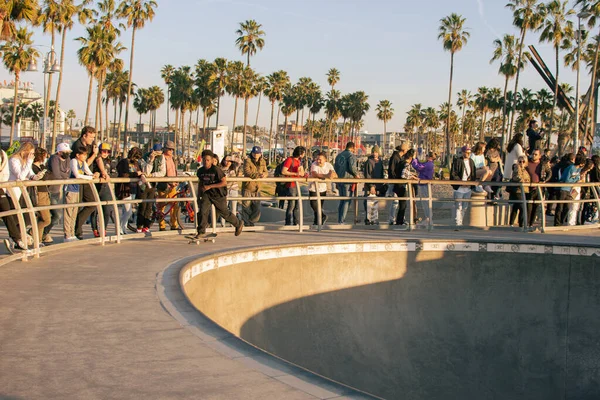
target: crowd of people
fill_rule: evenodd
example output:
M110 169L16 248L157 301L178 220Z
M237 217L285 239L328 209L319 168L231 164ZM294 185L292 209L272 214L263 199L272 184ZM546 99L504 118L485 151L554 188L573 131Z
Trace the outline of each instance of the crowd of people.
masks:
M557 183L600 182L600 156L588 157L586 147L581 147L577 154L568 153L559 158L540 148L542 141L536 130L537 122L532 121L527 133L529 148L524 147L524 134L517 133L509 142L504 152L498 139L463 146L451 164L449 176L452 181L478 182L478 184L452 185L455 204L454 221L457 227L462 226L469 203L461 200L471 198L473 192L480 193L493 202L499 201L506 190L511 205L510 224L533 227L538 217L539 203L528 202L524 211L522 199L539 200L543 197L552 201L543 212L554 217L554 226L583 224L599 217L595 202L577 203L568 200L588 199L593 195L588 187L569 186L541 189L529 183L548 182ZM53 155L31 143L23 143L11 157L0 150L0 177L3 181L97 179L96 190L100 201L111 200L113 195L122 202L119 212L119 230L122 235L132 232L147 233L155 220L161 230L180 230L180 201L175 199L181 192L180 185L172 182L150 183L146 178L174 177L178 175L173 142L157 143L145 153L138 147L131 148L121 160L111 160L112 149L109 143L96 143L96 131L87 125L73 144L60 143ZM307 149L299 146L274 169L274 176L290 178L343 179L361 178L385 181L367 183L363 186L365 225L378 224L378 198L391 197L388 223L403 226L408 226L407 214L413 217L412 223L429 223L432 211L429 200L429 186L418 181L436 179L436 152L428 152L419 161L414 150L404 143L395 148L389 160L384 160L379 147L374 146L369 157L359 165L355 143L349 142L330 164L327 152L317 151L307 160ZM198 181L198 237L204 235L211 218L209 211L214 205L220 225L231 224L238 236L245 226L254 226L261 218L260 198L263 184L257 179L269 177L269 171L260 146L254 146L248 157L243 158L236 154L228 155L221 160L209 150L202 152L202 161L196 165ZM24 238L16 215L2 217L10 237L4 242L11 252L26 248L34 243L32 224L37 226L38 241L42 246L53 243L52 233L62 218L64 242L83 240L83 226L89 221L94 236L99 237L111 220L115 222L113 206L103 205L101 214L95 205L38 211L35 222L23 215L28 228ZM345 224L350 205L359 188L356 183L335 182L330 192L326 183L317 181L309 183L308 194L314 216L313 225L323 225L329 220L324 207L324 199L331 192L338 197L337 224ZM65 185L40 185L28 188L33 206L48 206L62 204L93 203L97 200L91 186L70 183ZM291 226L299 224L298 188L295 182L280 182L276 188L276 195L290 198L279 201L280 208L285 208L285 225ZM6 211L28 207L19 187L0 191L0 211ZM135 182L111 184L111 176L139 179ZM389 179L416 180L414 185L385 183ZM227 178L245 177L253 179L239 184ZM415 199L412 212L407 213L408 197ZM518 184L502 188L498 183L506 181ZM422 204L420 218L416 203ZM171 203L154 199L174 199ZM144 200L135 207L135 199ZM240 192L244 200L237 202Z

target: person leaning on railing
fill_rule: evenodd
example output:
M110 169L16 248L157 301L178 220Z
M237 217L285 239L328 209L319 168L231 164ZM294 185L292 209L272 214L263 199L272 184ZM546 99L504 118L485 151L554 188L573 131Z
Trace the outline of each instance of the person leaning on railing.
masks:
M254 146L251 151L250 156L244 160L243 169L243 176L253 179L266 178L268 177L268 173L265 160L262 154L262 149L258 146ZM242 207L241 216L246 226L254 226L255 223L259 221L261 215L260 206L260 200L242 200ZM260 183L255 181L242 182L242 189L243 197L260 197Z
M527 171L531 179L531 183L546 183L551 177L552 172L549 163L543 161L542 159L541 150L535 149L532 153L529 161L526 166ZM528 226L531 227L535 223L539 204L537 203L528 203L527 208ZM543 195L542 189L538 187L531 187L527 196L527 200L530 201L536 202L540 201Z
M324 225L327 220L327 215L325 214L323 206L325 197L327 193L327 183L321 183L311 182L309 188L310 205L314 213L314 225L318 225L318 201L316 200L317 190L321 199L321 224ZM335 179L337 176L332 164L326 161L327 157L326 152L319 152L315 160L311 165L310 173L311 178L326 179Z
M120 160L116 167L117 171L118 178L138 178L143 179L144 175L140 163L142 156L141 148L134 147L129 150L127 157ZM131 183L120 183L115 186L115 195L118 200L132 200L137 198L139 185L136 181ZM137 230L128 223L133 213L133 204L127 203L121 205L120 222L120 234L124 235L128 229L133 232Z
M2 217L4 223L8 230L9 238L4 240L7 250L12 253L16 250L23 250L26 248L26 244L22 240L21 232L19 228L18 218L15 214ZM9 181L9 176L10 176L8 164L9 158L4 150L0 149L0 182L4 183ZM4 212L8 212L15 209L14 205L11 198L7 196L7 191L4 189L0 189L0 211Z
M578 224L579 220L579 212L581 209L581 203L570 203L568 208L569 208L568 212L567 223L570 226L574 226ZM579 182L583 183L587 182L589 172L593 169L593 162L590 160L586 160L581 170L580 175ZM573 200L581 200L585 199L585 195L584 188L580 186L574 186L571 191L571 195L573 198Z
M47 156L47 151L41 147L35 148L34 159L32 166L32 170L36 177L44 181L48 180L51 174L49 174L44 162ZM38 227L39 241L42 245L49 242L47 236L44 235L45 229L51 222L51 215L50 210L41 210L37 212L37 223ZM35 194L32 196L32 203L36 206L50 206L51 204L48 190L48 186L43 185L41 186L33 186L29 188Z
M352 142L348 142L344 151L342 152L336 157L334 165L335 171L340 179L358 178L358 171L356 167L355 144ZM338 192L340 197L352 197L356 189L356 185L348 183L337 183ZM347 214L349 206L352 200L340 200L338 207L338 224L344 224Z
M111 200L111 195L109 185L110 177L111 161L110 157L111 151L111 145L108 143L101 143L99 146L99 155L95 160L91 167L92 172L98 172L105 182L96 184L96 188L101 201L107 201ZM95 237L100 237L99 226L99 219L97 207L91 215L91 224L94 236ZM103 205L102 210L104 221L104 229L106 230L111 217L114 223L114 217L112 213L113 206L109 205Z
M177 168L173 157L175 148L174 142L170 141L166 141L162 155L160 157L164 166L165 174L166 177L177 177ZM156 185L157 193L157 198L165 199L168 198L175 198L177 195L177 183L165 183L161 182ZM173 202L169 214L169 222L171 231L180 229L178 222L178 217L180 210L179 202ZM162 216L162 212L167 205L167 202L160 202L155 206ZM166 222L163 217L158 221L160 231L166 231Z
M94 210L96 206L84 206L80 208L76 206L65 209L64 225L65 235L65 242L69 242L79 240L83 240L82 228L84 223ZM90 180L99 178L99 173L92 173L87 162L87 158L89 152L85 147L79 146L73 152L71 163L71 178ZM76 184L68 184L66 190L66 203L71 204L80 203L80 198L85 202L89 202L84 199L91 197L89 193L92 192L91 198L94 199L92 189L86 184L82 185Z
M138 205L137 213L136 230L137 233L148 233L152 222L153 206L151 202L143 202L145 200L154 200L156 197L155 183L140 184L139 198L143 201ZM153 146L151 151L144 157L140 161L140 165L146 177L164 177L166 174L166 167L162 160L163 146L158 143Z
M514 186L509 187L509 200L512 201L511 206L511 211L509 221L509 225L512 226L518 215L518 221L519 227L523 227L524 219L524 211L522 201L523 195L528 196L530 187L529 186L531 179L530 175L527 169L528 163L526 155L523 155L518 157L517 164L512 166L511 182L516 183L522 183L524 187Z
M65 180L69 179L71 175L70 162L71 146L67 143L61 143L57 145L56 153L51 156L48 162L48 171L47 176L49 180ZM64 203L64 185L48 185L48 191L51 205L58 205ZM63 210L59 209L54 209L50 211L51 215L51 222L44 230L45 244L52 243L54 239L49 235L52 229L60 220Z
M474 162L470 157L471 153L471 149L467 144L461 148L461 157L457 157L452 164L450 172L450 179L454 181L476 181L476 170ZM455 201L455 223L458 228L463 225L464 214L468 208L469 202ZM454 192L454 199L470 199L472 192L472 186L452 185Z
M302 146L297 146L293 151L292 156L287 158L283 165L282 175L286 177L305 177L306 174L302 165L302 160L306 155L306 149ZM285 225L298 225L299 218L298 211L299 206L297 200L293 199L288 199L288 205L286 211L286 216ZM287 196L294 197L298 195L298 190L301 190L297 186L295 182L289 182L286 184L287 192Z
M564 183L577 183L581 178L581 172L586 163L585 155L579 154L575 158L574 163L565 168L560 177L559 182ZM554 226L561 226L568 222L567 218L569 210L569 204L565 203L558 203L556 208L554 222ZM560 187L560 190L558 200L563 201L573 200L579 197L579 192L576 187L568 186Z
M400 175L401 171L398 170L398 165L408 150L408 147L407 143L402 143L401 145L396 147L389 161L388 166L388 179L400 179ZM397 209L399 204L397 200L391 202L389 209L389 224L393 226L396 222ZM389 184L388 189L386 195L388 197L397 197L394 184Z

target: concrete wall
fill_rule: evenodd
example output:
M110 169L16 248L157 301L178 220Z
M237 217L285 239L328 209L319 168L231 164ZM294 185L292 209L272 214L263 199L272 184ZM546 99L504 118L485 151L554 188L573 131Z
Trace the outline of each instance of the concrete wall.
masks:
M256 253L248 257L229 255L229 266L214 265L211 269L194 262L182 270L182 282L185 293L198 310L229 331L260 348L324 376L378 396L391 399L600 399L600 258L573 255L440 251L413 251L345 252L285 258L286 250L281 249L279 258L263 259ZM294 250L305 255L311 251Z

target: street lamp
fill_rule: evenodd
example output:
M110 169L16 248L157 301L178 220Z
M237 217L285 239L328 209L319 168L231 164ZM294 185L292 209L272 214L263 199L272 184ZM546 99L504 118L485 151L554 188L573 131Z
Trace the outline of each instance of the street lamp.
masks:
M582 37L583 32L581 28L581 19L586 19L590 17L590 13L586 11L582 11L577 15L578 19L578 27L576 39L577 39L577 59L576 92L575 117L574 138L574 152L577 152L579 145L579 120L580 98L580 69L581 51Z
M61 68L56 59L56 54L53 46L38 45L33 47L49 47L50 51L45 55L43 63L44 84L43 105L43 126L40 143L40 146L45 147L46 143L46 131L48 115L48 110L46 106L48 102L47 83L47 75L61 72ZM33 72L37 72L38 68L34 60L32 59L27 71ZM55 105L56 108L59 105Z

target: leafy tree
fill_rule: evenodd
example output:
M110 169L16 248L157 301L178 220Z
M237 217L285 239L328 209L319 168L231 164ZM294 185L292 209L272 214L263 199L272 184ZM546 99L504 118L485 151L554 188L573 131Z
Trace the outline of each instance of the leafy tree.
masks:
M262 29L262 25L257 23L255 20L247 20L244 22L240 23L240 27L235 33L239 36L236 40L236 44L243 55L247 55L247 67L250 67L250 57L256 54L258 50L262 50L265 43L264 39L265 33Z
M387 123L392 118L394 114L394 110L392 107L392 103L388 100L381 100L378 104L376 108L377 114L377 118L383 122L384 129L383 130L383 154L387 154L389 149L387 149Z

